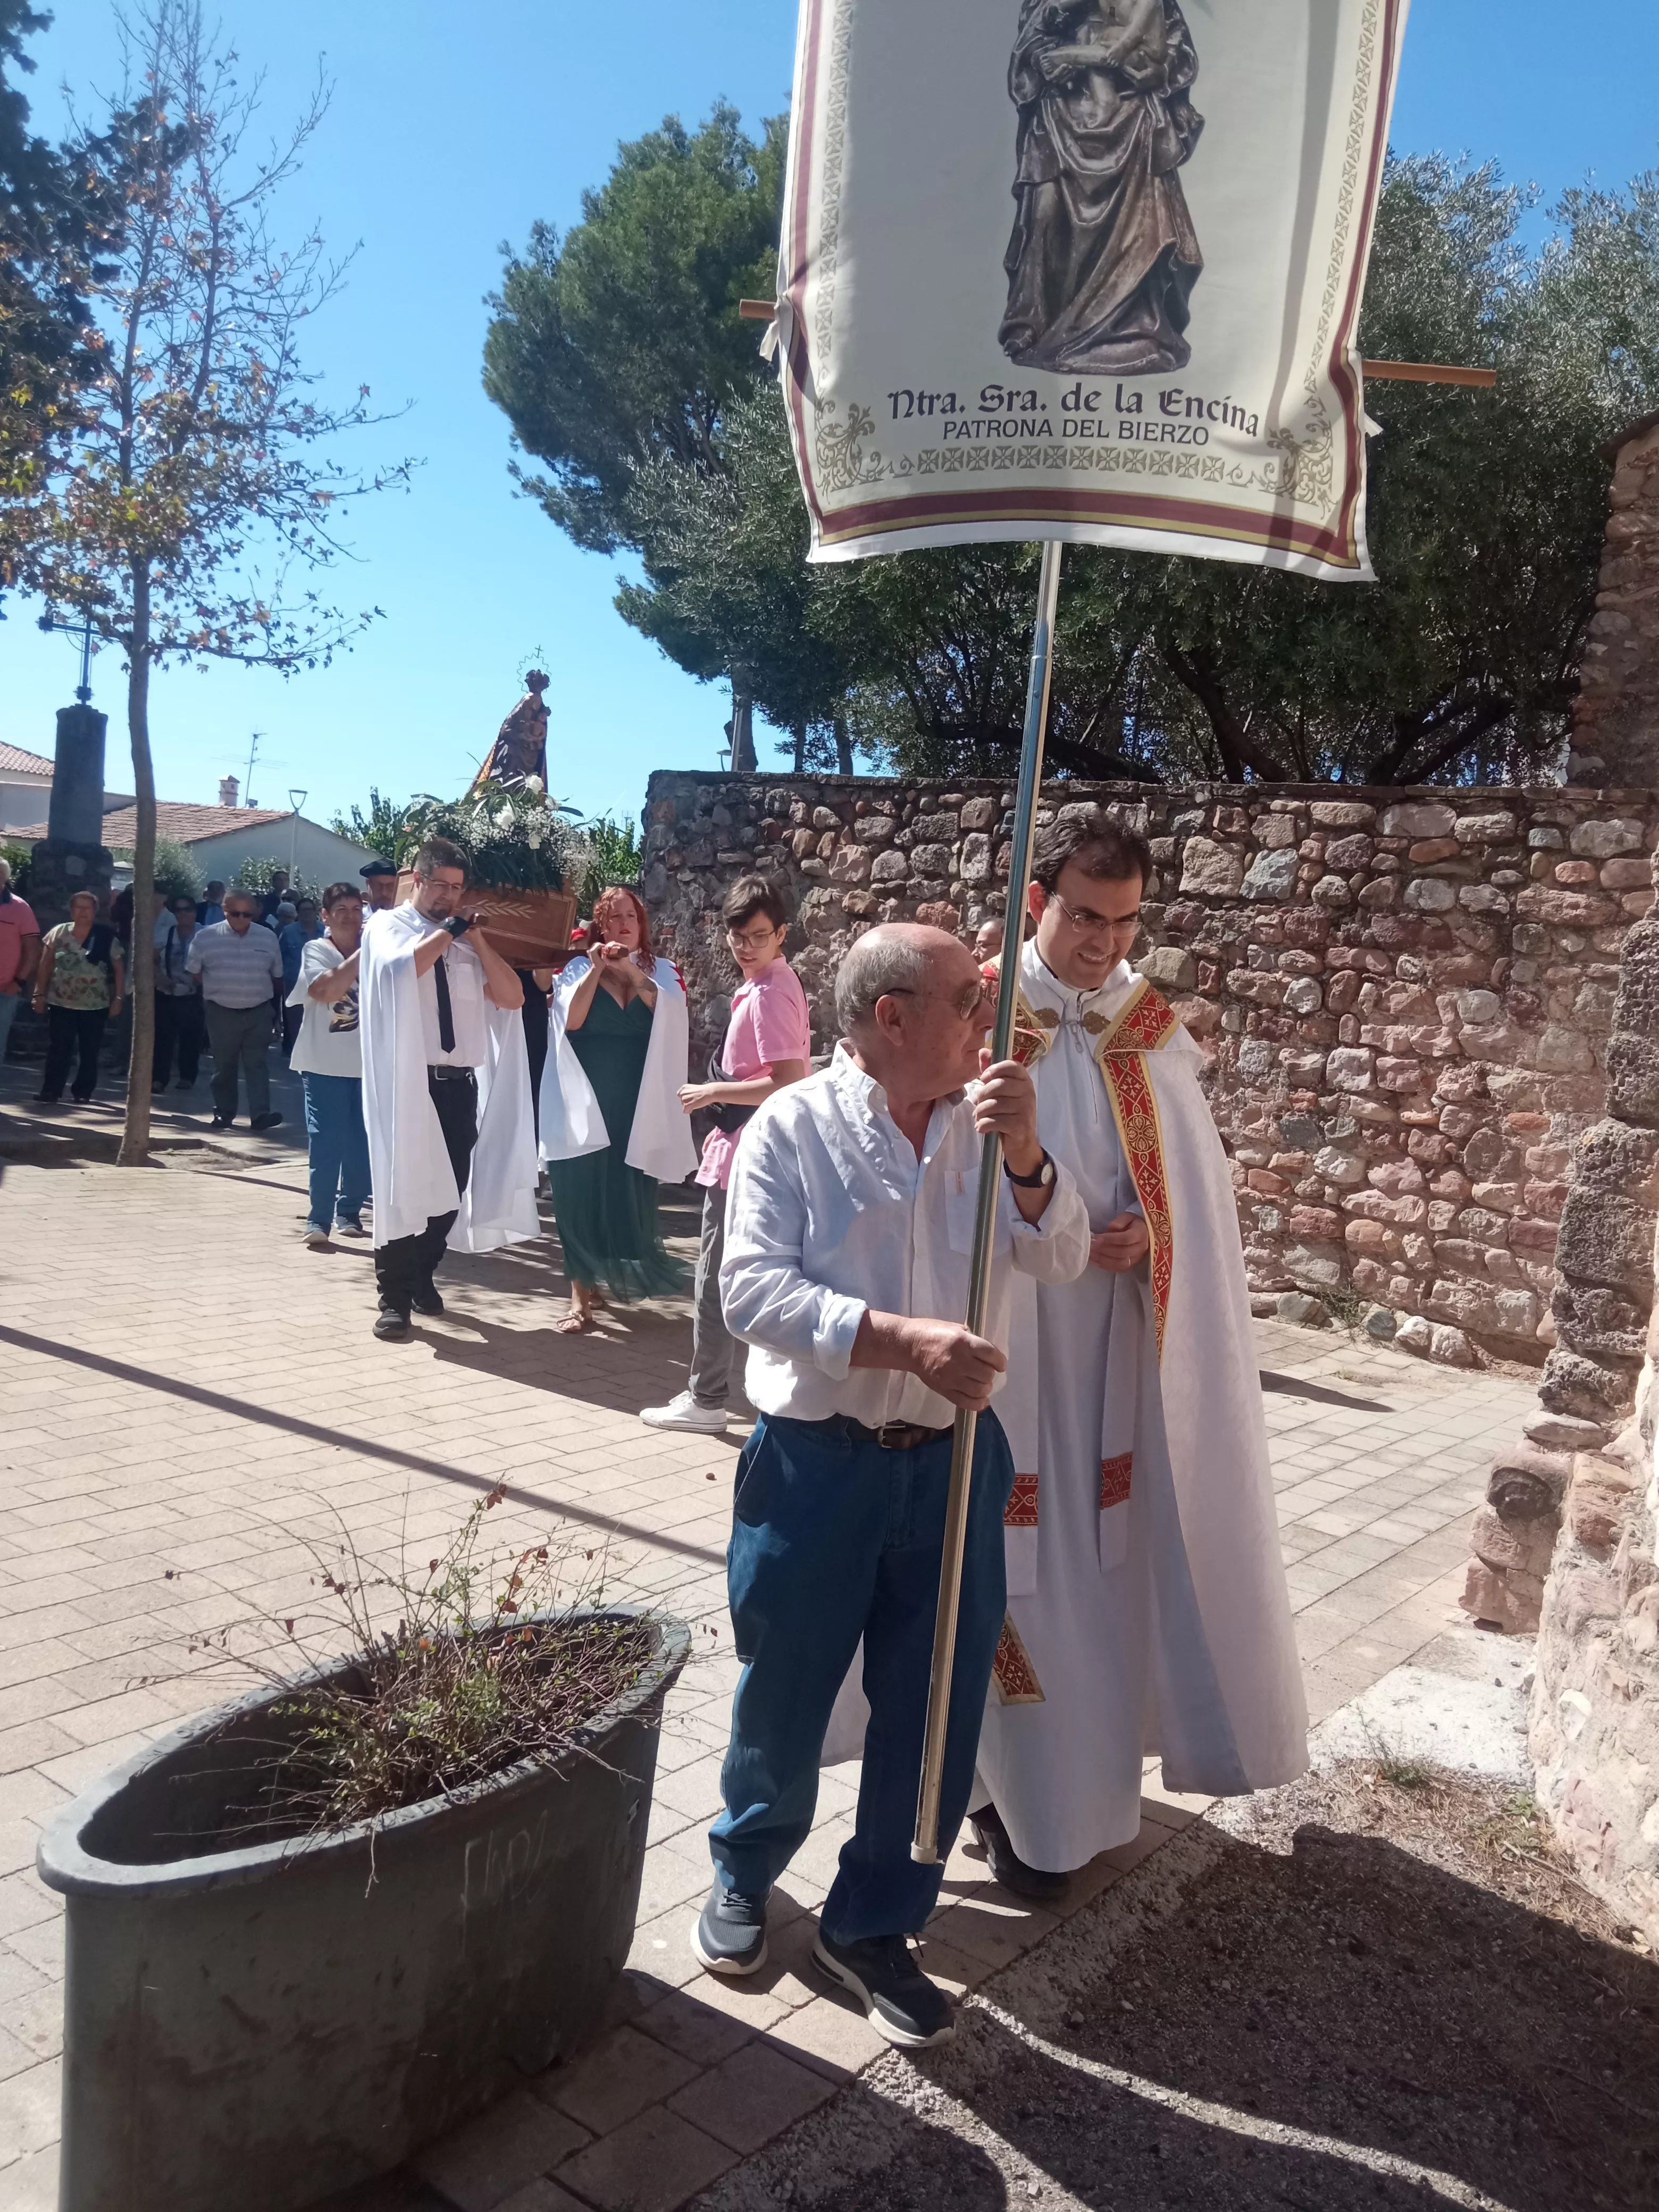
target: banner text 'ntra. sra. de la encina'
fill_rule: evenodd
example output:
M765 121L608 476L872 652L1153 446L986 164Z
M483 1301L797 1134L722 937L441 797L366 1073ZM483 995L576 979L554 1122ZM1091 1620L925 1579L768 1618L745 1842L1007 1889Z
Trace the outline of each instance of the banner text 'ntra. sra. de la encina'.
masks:
M1067 439L1195 446L1209 445L1212 428L1233 429L1249 440L1260 435L1260 416L1228 394L1215 398L1174 384L1152 390L1123 382L1103 386L1075 381L1055 398L1043 396L1037 389L992 380L980 386L976 402L964 401L957 392L897 387L884 394L891 422L937 418L942 442Z

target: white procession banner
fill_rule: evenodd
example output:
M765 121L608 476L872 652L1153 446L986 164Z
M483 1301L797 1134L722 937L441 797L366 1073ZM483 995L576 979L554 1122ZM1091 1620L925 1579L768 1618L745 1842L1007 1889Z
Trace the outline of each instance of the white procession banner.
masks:
M816 561L968 541L1054 538L1275 566L1338 580L1370 577L1364 534L1364 410L1354 337L1407 0L801 0L775 336Z

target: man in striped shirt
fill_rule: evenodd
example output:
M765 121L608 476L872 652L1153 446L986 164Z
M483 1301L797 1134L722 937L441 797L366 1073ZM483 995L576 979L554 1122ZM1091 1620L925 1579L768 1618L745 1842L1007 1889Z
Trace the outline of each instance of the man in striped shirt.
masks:
M246 1082L251 1129L258 1132L276 1126L283 1117L270 1108L267 1051L282 1000L283 971L281 951L273 932L252 927L257 909L253 895L234 889L225 895L225 921L195 931L185 958L188 975L200 981L213 1059L214 1129L231 1127L238 1108L239 1073Z

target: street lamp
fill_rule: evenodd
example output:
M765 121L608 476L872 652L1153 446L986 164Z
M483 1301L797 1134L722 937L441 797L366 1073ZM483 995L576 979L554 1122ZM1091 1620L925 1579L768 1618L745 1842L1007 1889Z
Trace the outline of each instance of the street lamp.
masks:
M290 788L291 824L289 885L292 890L297 876L297 829L300 809L305 802L307 793L306 790Z

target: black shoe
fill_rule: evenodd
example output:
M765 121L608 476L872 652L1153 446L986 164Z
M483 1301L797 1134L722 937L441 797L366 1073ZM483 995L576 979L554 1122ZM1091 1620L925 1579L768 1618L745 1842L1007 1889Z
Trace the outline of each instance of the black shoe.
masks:
M707 1970L727 1977L744 1977L757 1972L766 1961L766 1898L725 1889L717 1879L691 1934L691 1948Z
M233 1117L222 1115L216 1112L212 1116L210 1125L210 1129L216 1131L230 1130L234 1126Z
M955 2033L954 2010L946 1994L921 1972L905 1936L895 1935L844 1943L830 1939L820 1929L811 1954L817 1966L860 1999L873 2027L890 2043L902 2049L924 2049L945 2041Z
M446 1310L444 1299L433 1285L428 1285L410 1292L410 1305L414 1312L428 1317L441 1316Z
M280 1124L284 1118L280 1112L272 1110L252 1118L249 1124L250 1129L255 1132L262 1132Z
M392 1309L386 1309L380 1313L373 1327L373 1334L380 1340L385 1341L404 1341L410 1340L413 1334L408 1316Z
M1069 1886L1069 1875L1036 1869L1024 1863L1015 1851L1006 1826L993 1806L988 1806L969 1818L975 1838L985 1850L992 1878L1008 1891L1034 1899L1054 1899L1063 1895Z
M39 1104L59 1104L63 1103L61 1093L49 1093L44 1091L33 1095L32 1103Z

